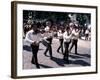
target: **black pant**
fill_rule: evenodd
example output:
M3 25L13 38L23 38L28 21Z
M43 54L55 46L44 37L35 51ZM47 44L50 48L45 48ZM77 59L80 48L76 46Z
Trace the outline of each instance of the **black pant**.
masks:
M52 38L48 38L47 41L50 43L45 42L44 45L46 44L46 48L47 47L44 53L46 55L49 50L49 54L52 59L52 45L51 47L52 42Z
M89 40L88 39L89 34L85 34L85 40Z
M33 45L31 45L33 57L32 55L32 61L31 62L35 64L37 68L41 68L39 66L37 55L39 48L39 46Z
M57 50L58 53L61 47L62 54L63 52L63 39L59 39L60 43L60 45Z
M64 59L68 61L69 61L69 51L68 50L70 42L64 42L65 50L64 55Z
M71 44L70 50L70 52L74 45L75 47L75 54L77 54L77 44L78 40L74 39L72 41L72 46Z

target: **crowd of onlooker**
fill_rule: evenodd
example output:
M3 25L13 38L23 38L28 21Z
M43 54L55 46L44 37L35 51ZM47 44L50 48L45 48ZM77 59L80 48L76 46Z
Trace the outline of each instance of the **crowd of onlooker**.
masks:
M79 24L75 24L71 22L70 23L62 22L56 22L58 23L51 21L47 21L49 20L42 22L43 21L38 22L40 21L36 21L26 20L28 21L23 23L23 26L24 38L26 34L29 30L33 29L32 28L32 24L36 24L40 31L45 29L46 25L50 25L50 29L53 30L53 31L55 35L55 37L57 37L57 33L59 29L62 29L64 31L66 27L70 27L70 30L74 29L74 27L76 27L80 30L79 37L80 39L87 40L91 40L91 28L89 28L86 26L81 25Z

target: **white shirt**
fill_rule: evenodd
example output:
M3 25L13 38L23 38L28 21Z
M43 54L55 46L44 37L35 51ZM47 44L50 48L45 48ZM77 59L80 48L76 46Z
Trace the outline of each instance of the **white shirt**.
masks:
M47 31L49 31L50 30L49 26L46 26L44 30Z
M64 43L65 42L70 42L71 38L71 33L69 36L67 31L66 30L63 34Z
M41 41L46 41L48 44L48 40L47 39L51 37L53 37L53 33L51 32L46 32L42 34L41 33L42 38Z
M62 39L63 38L63 34L60 29L57 33L59 39Z
M27 32L25 39L25 41L29 43L30 44L34 43L36 41L41 41L42 38L40 33L37 33L37 34L33 32L35 31L31 30Z
M74 29L72 32L72 39L74 39L78 40L79 36L79 31L76 32Z
M89 30L87 30L86 29L85 34L89 34Z
M50 37L53 37L53 33L51 32L45 32L43 38L46 39Z

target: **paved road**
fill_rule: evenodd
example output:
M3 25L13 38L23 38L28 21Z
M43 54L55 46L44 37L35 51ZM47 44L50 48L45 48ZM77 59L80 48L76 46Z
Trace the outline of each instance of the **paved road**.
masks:
M40 68L52 68L65 67L69 67L84 66L90 66L91 60L90 61L91 57L91 52L90 47L91 47L90 43L92 42L88 41L80 40L78 42L78 51L79 55L74 54L74 46L69 56L69 64L65 63L67 62L63 60L63 55L61 53L57 53L56 49L58 48L59 44L59 40L57 39L53 39L52 50L53 48L53 57L54 57L52 61L50 58L48 53L47 55L49 56L46 56L43 54L45 50L45 46L41 44L40 45L40 49L38 53L38 59L40 66ZM36 69L35 65L30 63L32 62L31 61L32 53L31 49L28 44L23 41L23 69Z

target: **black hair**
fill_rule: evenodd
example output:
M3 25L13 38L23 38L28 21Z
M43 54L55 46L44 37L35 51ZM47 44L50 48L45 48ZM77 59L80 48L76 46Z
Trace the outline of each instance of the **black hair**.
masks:
M70 30L70 27L66 27L66 30Z

